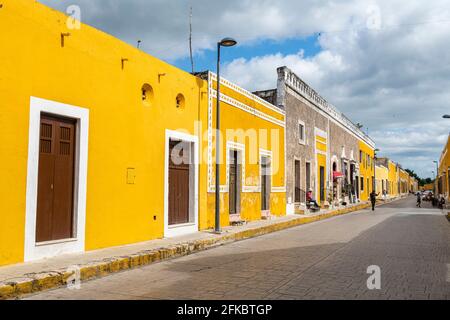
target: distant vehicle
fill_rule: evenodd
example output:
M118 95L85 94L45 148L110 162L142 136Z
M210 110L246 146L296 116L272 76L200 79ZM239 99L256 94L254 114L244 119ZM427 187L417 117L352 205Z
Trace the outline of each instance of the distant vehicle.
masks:
M426 190L422 192L422 199L425 201L431 201L433 196L433 192L430 190Z

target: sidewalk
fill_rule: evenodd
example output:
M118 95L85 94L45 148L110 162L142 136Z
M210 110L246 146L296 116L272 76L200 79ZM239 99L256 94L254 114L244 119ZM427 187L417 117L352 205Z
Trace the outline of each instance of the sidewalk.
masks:
M343 208L325 211L313 214L289 216L247 223L246 225L225 228L223 233L219 235L208 231L204 231L189 235L174 238L154 240L136 244L62 256L35 262L19 264L0 268L0 300L67 285L68 278L73 275L75 271L68 271L69 267L79 267L82 282L121 271L151 264L156 262L187 255L204 250L229 243L255 237L309 223L360 210L370 207L369 203L360 203Z

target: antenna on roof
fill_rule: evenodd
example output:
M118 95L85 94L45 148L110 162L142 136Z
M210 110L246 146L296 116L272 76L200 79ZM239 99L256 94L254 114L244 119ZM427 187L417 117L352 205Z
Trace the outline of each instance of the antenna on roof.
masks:
M189 34L190 32L189 39L189 48L190 52L191 70L193 74L194 72L194 62L193 57L192 40L192 5L190 8L189 29L190 27Z

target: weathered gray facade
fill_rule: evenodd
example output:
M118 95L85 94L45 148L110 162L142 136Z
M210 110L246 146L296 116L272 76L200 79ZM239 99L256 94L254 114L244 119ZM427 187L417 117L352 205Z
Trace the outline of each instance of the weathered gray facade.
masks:
M283 109L286 113L286 164L287 210L290 214L305 210L305 194L310 188L313 192L313 196L319 201L322 206L335 206L345 203L358 201L360 188L359 184L360 140L374 147L373 141L354 124L333 106L327 102L307 84L286 67L280 67L278 71L278 80L277 89L255 92L261 97Z

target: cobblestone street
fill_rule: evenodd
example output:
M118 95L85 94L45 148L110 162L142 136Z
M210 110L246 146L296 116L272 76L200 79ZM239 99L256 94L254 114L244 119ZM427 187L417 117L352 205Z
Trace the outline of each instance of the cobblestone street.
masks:
M376 213L366 210L227 245L185 257L117 274L82 284L81 290L58 289L27 297L29 299L450 299L450 225L442 211L431 209L426 202L421 210L415 207L415 197L410 198L377 208ZM377 265L381 270L381 290L367 290L367 267Z

